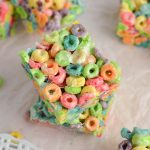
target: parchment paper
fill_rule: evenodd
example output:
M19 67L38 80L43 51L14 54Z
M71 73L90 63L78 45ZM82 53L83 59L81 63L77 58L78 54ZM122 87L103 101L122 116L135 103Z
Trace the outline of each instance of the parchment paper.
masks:
M21 50L32 46L41 37L37 34L30 35L25 32L23 28L20 28L16 36L10 38L5 41L0 41L0 73L6 80L5 86L0 91L0 132L10 132L16 130L21 132L25 137L27 139L45 150L116 150L118 145L121 140L120 133L120 129L123 127L127 127L131 129L134 126L138 126L144 128L150 128L150 53L150 49L139 48L122 44L119 39L115 35L115 30L117 22L117 17L119 6L119 0L86 0L87 9L84 15L79 18L79 19L86 27L91 34L97 46L104 55L105 56L110 59L117 60L123 69L121 86L119 90L116 94L116 96L104 136L100 139L92 136L72 132L62 129L45 127L37 124L38 125L26 121L24 115L31 105L37 98L37 94L31 82L26 76L24 71L21 67L21 62L18 53Z

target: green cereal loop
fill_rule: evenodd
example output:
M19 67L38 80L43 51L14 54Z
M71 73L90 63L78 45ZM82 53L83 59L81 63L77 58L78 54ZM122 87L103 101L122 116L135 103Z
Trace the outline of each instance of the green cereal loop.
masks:
M64 50L60 50L62 51L58 52L55 58L55 60L58 64L59 66L64 67L69 65L71 61L71 54L68 52Z
M21 18L22 19L26 19L27 18L27 14L23 7L19 6L16 7L16 12L18 13Z
M80 43L77 49L80 50L86 50L86 51L90 49L91 50L91 49L94 45L94 44L91 40L90 36L88 35L82 38ZM91 52L92 51L90 51L90 52Z
M0 37L4 39L5 39L7 35L6 34L4 27L0 26Z
M143 146L148 147L150 146L150 135L145 135L135 134L132 138L132 144L136 146L141 146L139 145Z
M72 23L75 19L75 15L71 14L70 14L66 16L61 20L61 24L63 25L67 25Z
M97 63L96 63L98 66L100 70L102 66L103 66L104 62L102 59L98 59Z
M129 7L129 8L132 12L135 8L135 7L132 1L130 0L123 0L123 3L127 3Z
M65 91L70 94L79 94L81 91L81 87L73 87L65 86Z
M117 62L113 61L111 61L110 64L112 64L116 69L118 74L116 78L117 79L115 79L111 82L115 83L119 83L121 80L121 69Z
M67 114L67 110L65 109L60 110L55 112L56 122L57 124L62 125L66 122Z
M20 55L22 62L22 64L28 63L29 61L29 56L27 52L23 50L22 50L19 55Z
M57 31L55 31L50 34L51 35L46 34L45 37L46 42L53 43L60 41L59 40L59 32Z
M96 117L100 116L101 113L102 115L102 105L99 103L96 104L96 105L89 108L90 110L91 115Z
M32 73L33 78L38 84L39 85L41 86L44 82L45 80L45 76L44 75L40 70L36 69L30 69L31 75Z
M97 76L98 76L99 72L99 68L97 64L93 64L91 63L89 64L88 64L84 67L83 72L83 76L86 78L93 78Z
M1 76L0 78L0 89L2 87L4 83L4 80Z
M71 7L71 10L70 10L72 14L77 15L81 14L83 11L83 10L80 6L74 5L75 6Z
M68 36L69 34L68 30L64 29L62 29L59 33L59 38L62 43L63 41L65 36Z
M120 31L124 31L128 29L128 27L122 23L120 22L117 27L117 30Z
M79 44L79 40L77 36L73 35L69 35L65 37L63 43L65 49L71 51L72 51L76 50Z
M78 64L71 64L67 66L66 69L67 73L72 76L80 76L82 73L83 68L82 65Z

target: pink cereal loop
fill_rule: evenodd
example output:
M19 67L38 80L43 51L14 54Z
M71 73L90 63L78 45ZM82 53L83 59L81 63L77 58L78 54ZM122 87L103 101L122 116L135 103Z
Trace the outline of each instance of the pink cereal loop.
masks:
M78 102L78 100L76 96L72 94L65 93L61 96L60 100L62 105L66 108L71 109L75 107L76 107L76 106Z
M34 62L34 61L30 59L29 62L30 67L36 69L40 68L42 64L40 63Z
M43 9L43 13L47 15L48 16L52 16L53 13L52 10L48 9L44 10Z
M66 77L66 71L62 68L60 67L57 75L55 76L49 76L49 79L53 81L52 82L58 85L59 85L63 83Z
M0 2L0 22L3 22L5 19L5 17L7 13L9 10L8 6L6 2Z
M122 12L120 15L121 18L123 23L129 26L133 26L135 22L135 15L131 12Z
M79 105L82 106L88 101L95 97L96 96L92 93L85 93L79 97Z
M106 82L105 84L104 81L102 77L97 77L93 79L89 79L86 81L86 85L90 85L94 86L97 90L97 91L101 91L100 92L109 90L109 86Z

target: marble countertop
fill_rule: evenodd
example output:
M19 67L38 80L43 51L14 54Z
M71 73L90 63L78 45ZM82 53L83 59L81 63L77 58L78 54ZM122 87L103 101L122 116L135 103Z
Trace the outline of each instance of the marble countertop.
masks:
M4 41L0 41L0 74L5 78L6 82L4 86L0 91L0 132L10 132L16 130L21 132L25 137L27 139L44 150L101 150L116 150L121 140L120 133L120 129L123 127L133 128L133 126L138 126L144 128L150 128L150 119L149 115L150 111L150 49L139 48L122 44L119 39L115 35L115 31L119 6L119 0L109 1L111 0L86 0L86 8L85 14L80 17L79 20L88 30L92 36L97 46L104 55L105 56L110 59L117 60L123 69L121 86L119 90L116 94L116 96L104 136L100 139L92 136L71 132L64 129L55 128L51 128L32 123L25 120L25 113L36 99L37 98L37 94L31 82L27 77L21 66L21 62L18 54L20 50L25 49L34 45L34 42L39 40L40 36L38 34L28 35L20 26L16 36L9 38Z

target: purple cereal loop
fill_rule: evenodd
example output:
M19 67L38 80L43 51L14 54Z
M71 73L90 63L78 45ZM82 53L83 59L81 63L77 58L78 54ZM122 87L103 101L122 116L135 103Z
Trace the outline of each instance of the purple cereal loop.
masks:
M78 37L82 37L85 36L86 32L86 29L80 24L74 24L71 28L71 33L74 35Z
M107 109L108 107L108 106L107 102L106 102L102 100L100 102L103 108L103 109Z
M129 140L126 140L122 141L119 145L118 150L132 150L132 145L130 141Z
M105 64L109 62L110 61L102 56L104 55L101 54L99 49L95 48L94 49L95 56L103 60Z
M64 17L68 15L69 11L67 9L63 9L59 11L62 18L63 17Z

